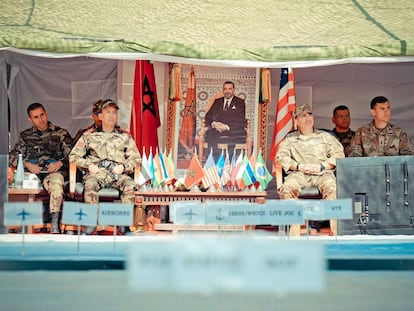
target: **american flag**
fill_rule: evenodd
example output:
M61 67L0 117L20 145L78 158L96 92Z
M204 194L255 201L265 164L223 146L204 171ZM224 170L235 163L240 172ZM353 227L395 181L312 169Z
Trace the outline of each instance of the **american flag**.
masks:
M213 185L217 187L220 181L218 170L216 164L214 160L212 149L211 149L210 153L207 159L204 167L204 171L205 175L202 181L203 185L207 188Z
M280 84L279 97L276 109L274 132L273 134L272 145L270 152L270 159L274 161L279 145L284 138L293 128L292 112L294 111L296 106L295 99L294 79L293 70L290 68L281 68L281 77Z

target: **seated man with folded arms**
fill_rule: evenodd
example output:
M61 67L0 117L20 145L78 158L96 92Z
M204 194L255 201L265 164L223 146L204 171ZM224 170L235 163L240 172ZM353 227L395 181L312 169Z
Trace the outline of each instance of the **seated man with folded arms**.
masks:
M99 197L98 192L101 188L110 187L121 190L121 203L134 203L134 190L135 184L134 180L130 175L134 173L135 167L141 163L141 157L134 140L130 134L122 130L117 124L118 111L119 107L114 101L109 99L102 101L98 117L102 123L98 129L87 131L80 137L70 153L69 158L70 162L74 162L79 169L86 172L83 181L85 186L84 197L84 202L94 204L99 203ZM88 227L85 231L86 234L90 234L96 229L93 227Z
M351 142L351 152L348 157L386 156L414 155L414 148L408 135L400 128L390 123L391 115L391 107L387 98L383 96L377 96L371 100L370 109L373 119L370 123L359 128L356 132Z
M336 199L336 178L334 173L336 165L336 158L345 158L342 144L331 134L314 128L314 119L310 105L301 105L295 109L294 116L298 129L288 134L284 140L280 144L275 160L282 165L283 169L287 174L282 185L277 185L280 199L291 199L298 198L301 189L307 186L316 186L321 192L323 199L333 200ZM290 227L290 235L300 235L300 225L295 224ZM336 220L330 220L331 234L336 235Z

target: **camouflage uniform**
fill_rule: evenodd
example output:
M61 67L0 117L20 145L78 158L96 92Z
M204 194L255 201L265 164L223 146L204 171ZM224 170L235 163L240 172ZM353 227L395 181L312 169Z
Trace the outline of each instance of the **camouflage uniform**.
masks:
M352 140L350 157L375 156L385 156L408 155L414 155L414 148L407 134L400 128L389 123L385 128L381 130L376 128L373 120L372 122L358 129L355 134Z
M89 132L91 132L98 129L98 127L93 124L88 127L83 129L80 129L76 134L73 140L74 144L76 144L76 143L83 134L88 131Z
M321 192L324 199L336 199L336 178L332 169L323 170L319 174L313 175L306 175L299 171L291 171L290 168L292 164L319 164L324 163L336 166L336 159L344 157L343 147L334 136L326 132L319 130L315 130L311 135L302 135L298 130L287 135L285 139L281 142L279 149L277 153L276 159L282 166L284 170L288 175L285 179L283 185L278 185L278 193L281 199L285 199L296 198L302 188L309 186L317 186Z
M40 131L36 128L32 127L21 132L18 142L10 152L9 157L10 166L17 167L18 155L23 153L23 158L25 162L30 162L36 164L45 169L50 162L62 161L63 165L61 171L45 175L38 176L44 177L43 182L44 188L48 191L50 198L50 212L59 212L63 201L63 194L64 180L67 176L68 170L68 158L72 145L72 138L67 130L55 125L49 121L48 128L44 131Z
M343 145L344 149L345 156L348 157L351 152L351 142L355 132L350 129L346 132L337 132L335 128L332 131L332 132L337 138L342 145Z
M96 203L99 201L98 190L104 187L110 187L118 189L122 192L121 199L122 203L134 203L134 191L135 181L128 175L134 173L135 167L141 162L141 158L135 142L130 134L121 130L118 126L111 133L103 132L101 127L93 132L87 132L82 135L70 153L69 158L71 162L75 162L78 168L87 172L89 164L96 164L99 168L98 174L91 174L87 173L84 178L85 190L84 199L86 203ZM120 177L111 173L113 167L120 164L124 165L124 170Z

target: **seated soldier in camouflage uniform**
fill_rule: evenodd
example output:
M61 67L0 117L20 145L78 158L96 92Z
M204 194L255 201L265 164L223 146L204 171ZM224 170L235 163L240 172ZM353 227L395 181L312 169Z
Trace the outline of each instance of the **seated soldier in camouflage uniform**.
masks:
M289 133L280 145L275 160L282 165L283 169L287 175L282 185L277 185L280 199L292 199L298 197L301 189L307 186L317 186L319 189L324 199L332 200L336 198L336 178L334 173L337 158L344 158L343 146L334 136L327 132L318 130L314 128L314 119L310 105L303 105L296 108L294 116L299 130ZM299 235L300 231L300 225L292 225L290 231L290 235ZM332 234L336 234L336 221L330 219L330 225Z
M101 124L101 121L98 116L99 116L100 108L102 102L101 98L93 103L92 112L92 118L94 122L94 123L89 126L89 127L81 129L77 132L73 140L75 145L79 139L85 132L91 130L89 129L93 129L95 130L99 128Z
M135 181L128 175L133 174L135 167L141 163L141 158L134 140L130 134L122 130L117 125L117 115L119 107L114 101L109 99L102 101L98 117L102 122L101 126L96 130L92 129L84 133L76 143L69 155L69 160L75 163L78 168L86 172L86 174L83 180L85 186L84 197L84 202L94 204L99 203L98 191L104 187L111 187L121 190L121 203L134 203L134 193ZM89 234L96 228L87 228L86 233Z
M378 96L373 98L370 105L372 115L374 119L368 124L359 128L356 132L351 142L351 152L348 157L386 156L414 155L414 148L408 135L400 128L388 122L391 120L391 108L388 99L383 96Z
M49 206L52 220L51 223L51 233L60 233L59 224L59 215L63 200L64 179L67 177L68 167L68 156L72 146L72 138L67 130L55 125L48 120L48 115L44 107L39 103L32 103L27 109L29 120L34 126L21 132L17 143L10 152L9 157L10 166L17 167L18 157L19 153L23 155L25 170L37 175L43 182L44 188L48 191L50 198Z
M355 133L354 131L350 129L350 125L351 121L350 112L348 107L344 105L341 105L334 108L333 113L332 121L335 125L335 127L332 131L333 133L341 143L344 147L344 151L346 158L350 154L351 150L351 142L352 138Z

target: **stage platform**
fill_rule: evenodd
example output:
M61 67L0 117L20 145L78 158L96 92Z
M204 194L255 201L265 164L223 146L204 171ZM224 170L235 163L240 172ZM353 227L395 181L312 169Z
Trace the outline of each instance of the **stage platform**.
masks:
M167 240L201 236L224 238L236 236L262 238L276 241L280 240L292 242L299 241L307 241L311 243L323 243L328 270L414 270L414 236L399 235L395 236L379 236L357 235L335 237L331 236L310 236L290 237L276 233L260 233L252 231L242 233L231 233L225 232L217 233L205 232L197 233L183 232L177 235L150 233L144 233L127 236L91 236L36 234L28 234L24 235L18 234L0 235L0 270L4 271L31 270L115 270L124 269L128 247L133 242Z
M337 237L323 236L297 237L289 239L292 243L307 240L311 243L323 243L327 262L326 287L321 293L293 293L281 291L249 294L235 292L195 293L180 293L166 291L143 292L132 290L128 285L128 271L125 267L126 256L130 243L150 242L160 240L172 240L195 235L187 232L176 235L145 233L138 236L117 236L114 243L114 236L79 236L80 244L78 245L78 236L41 234L25 235L25 243L22 249L22 236L18 234L0 235L0 310L29 310L33 311L56 310L62 311L83 310L111 311L116 310L155 310L191 311L230 310L246 311L251 310L333 310L338 311L361 310L373 311L383 310L404 311L411 310L414 303L412 291L414 287L414 236L341 236ZM259 237L276 241L287 237L272 233ZM219 238L225 238L233 234L223 232ZM247 236L259 236L258 232L247 232ZM211 233L198 233L208 236L218 236ZM146 283L146 278L138 281Z

